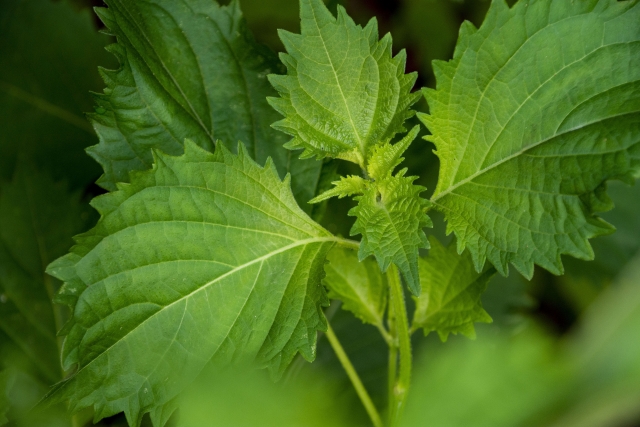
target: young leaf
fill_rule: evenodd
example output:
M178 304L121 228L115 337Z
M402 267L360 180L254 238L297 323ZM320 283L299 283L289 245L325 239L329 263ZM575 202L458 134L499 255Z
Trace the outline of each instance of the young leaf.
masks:
M441 163L439 181L431 200L434 207L445 214L449 232L455 231L460 249L469 248L478 272L487 258L505 276L510 262L527 278L531 278L535 263L555 274L563 273L561 254L568 254L581 259L594 258L588 238L612 232L613 228L595 214L612 207L605 192L607 179L618 178L631 181L631 173L640 166L640 145L637 137L640 119L640 4L636 1L597 0L541 2L519 1L510 10L503 0L495 0L479 30L465 22L452 62L435 62L438 89L424 91L432 114L419 116L434 135L427 138L435 143Z
M436 331L444 343L450 333L456 334L460 333L471 338L475 338L474 323L479 322L490 323L492 319L482 306L481 297L487 286L488 282L496 272L494 268L490 268L481 273L476 272L470 255L467 251L460 256L456 251L455 244L445 248L437 239L432 237L429 242L431 247L428 257L419 259L420 275L422 293L416 300L416 307L413 320L412 330L423 329L426 336L430 331Z
M326 191L309 201L310 204L318 203L333 197L343 198L347 196L351 196L355 194L362 194L369 185L366 180L359 176L354 175L350 175L342 178L340 180L331 182L334 186L334 187Z
M70 400L72 412L93 405L97 419L124 411L131 426L139 426L144 413L151 412L152 418L166 420L175 406L174 397L208 364L223 364L255 361L278 377L298 351L309 361L315 357L316 331L326 328L321 306L328 302L321 284L325 256L337 239L310 219L295 203L287 178L281 182L271 161L262 169L250 158L242 143L236 156L219 143L213 155L187 140L184 156L174 157L156 152L153 170L132 173L131 184L119 184L119 190L97 198L92 202L102 217L95 228L79 237L71 253L49 265L48 272L65 282L59 297L73 306L73 320L64 330L67 334L62 355L65 368L77 363L77 373L55 387L49 400Z
M301 35L280 31L280 37L288 53L280 56L287 69L287 76L270 75L269 79L282 98L268 98L271 105L286 117L272 126L294 137L286 146L293 149L304 148L303 157L337 157L365 165L369 148L379 143L390 141L395 134L404 131L403 122L414 114L409 108L419 97L409 92L416 80L416 73L404 74L406 55L403 50L394 58L391 53L392 37L388 34L379 41L375 17L363 28L354 23L342 6L338 6L337 18L333 17L321 0L300 0Z
M282 147L285 137L270 127L278 115L266 102L266 97L276 93L265 78L267 74L280 71L281 66L272 51L255 42L245 23L237 1L222 7L212 0L194 0L187 3L168 0L145 2L130 0L107 0L108 8L95 9L111 33L117 37L118 44L108 47L120 62L120 68L112 71L101 69L107 87L103 94L96 94L96 112L89 115L101 142L87 151L103 166L105 173L98 183L108 190L116 190L116 182L129 182L129 171L149 169L152 163L152 148L174 155L182 154L184 138L190 138L203 148L212 150L216 140L222 140L233 151L238 141L243 141L253 159L263 164L268 156L272 157L282 177L287 171L292 174L293 193L302 204L314 196L321 169L321 162L299 160Z
M359 262L357 255L351 250L340 248L335 248L328 255L329 263L325 265L326 278L322 281L329 290L328 298L341 300L343 309L350 311L364 322L377 326L382 327L387 298L387 284L385 278L380 272L374 260L368 259Z
M88 218L88 206L80 204L79 194L69 194L64 185L54 184L49 176L24 163L19 163L12 182L0 184L0 328L2 335L17 347L35 369L39 377L44 383L51 384L61 379L62 375L56 340L56 324L64 322L60 310L54 310L51 299L59 284L44 272L48 263L66 252L72 243L72 236L81 231ZM1 342L4 349L9 343Z
M101 83L97 68L98 64L111 64L111 57L103 50L110 38L98 33L89 11L78 12L69 4L69 0L56 1L46 0L3 0L0 9L0 102L0 179L11 180L19 158L30 158L41 168L48 170L55 179L66 178L73 189L83 187L93 181L100 173L100 167L85 155L83 149L95 142L95 133L82 113L92 106L89 90L100 89Z

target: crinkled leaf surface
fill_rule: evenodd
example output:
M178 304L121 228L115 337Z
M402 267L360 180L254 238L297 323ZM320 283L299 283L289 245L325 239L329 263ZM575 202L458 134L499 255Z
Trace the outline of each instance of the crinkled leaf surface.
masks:
M359 262L356 252L336 246L328 255L329 263L324 266L326 275L323 282L329 290L329 298L342 300L342 308L353 313L364 322L378 326L383 326L383 321L387 300L387 285L385 277L380 271L375 261L369 258Z
M420 283L418 267L419 249L430 247L422 228L432 226L431 220L425 213L428 202L418 195L426 188L412 184L416 176L405 177L406 168L400 170L396 175L392 175L394 168L403 161L402 154L417 135L419 129L416 125L405 138L393 145L386 143L377 147L373 153L368 166L368 173L372 180L360 196L353 198L358 201L358 205L349 211L349 215L357 218L351 230L352 235L363 234L358 256L361 260L370 255L375 255L381 271L385 272L392 261L398 267L410 291L416 296L420 294Z
M131 426L139 426L143 413L150 412L155 424L162 425L175 407L174 397L207 365L254 361L267 368L278 377L298 351L310 361L315 357L316 331L326 326L320 306L328 302L321 284L325 255L337 239L313 221L295 203L288 180L281 182L271 161L262 169L251 159L241 143L239 155L232 154L220 144L213 155L188 140L185 153L180 158L158 153L152 170L132 173L132 184L120 184L118 191L96 198L93 203L102 216L96 228L80 236L71 253L50 265L48 271L65 282L59 297L73 307L73 320L66 328L63 358L65 367L77 364L77 373L57 386L50 396L51 400L70 399L72 412L93 405L97 419L124 411Z
M314 196L320 175L321 163L313 160L298 160L294 154L282 147L287 138L269 126L279 117L268 104L265 97L276 94L265 76L270 73L279 72L281 67L274 53L255 42L244 21L237 1L222 7L212 0L192 0L188 2L169 0L107 0L108 8L100 8L96 11L111 33L116 35L118 43L108 48L120 61L120 68L112 71L101 69L107 87L103 94L97 94L95 112L90 117L101 141L88 151L103 167L105 173L98 183L109 190L115 190L115 182L129 182L129 171L150 168L153 160L151 150L155 148L172 155L182 154L184 138L190 138L203 148L212 150L216 140L221 140L228 148L235 150L238 141L242 141L253 158L261 164L271 155L282 177L287 172L291 173L294 194L302 204Z
M0 330L5 333L0 336L0 344L5 350L10 343L18 349L23 359L28 360L42 383L51 384L61 379L62 374L56 341L56 323L60 326L64 320L59 310L56 319L51 299L59 284L55 279L45 274L45 268L51 261L65 253L72 244L72 236L81 231L89 216L88 205L80 203L79 194L69 194L65 185L55 184L47 174L37 171L29 164L19 163L12 181L0 184Z
M428 242L422 228L433 226L430 219L425 213L429 203L418 195L426 188L412 184L417 177L405 177L406 168L401 170L394 176L392 171L405 159L401 157L419 132L419 126L415 126L402 140L393 145L387 142L377 146L372 150L367 169L368 179L355 176L348 176L333 182L334 186L309 202L316 203L335 196L341 198L349 195L358 194L354 199L359 204L349 211L349 215L357 218L351 230L351 235L362 234L362 239L359 251L359 259L362 260L372 254L377 258L380 268L384 273L392 261L399 268L409 288L414 295L420 295L420 286L418 268L418 249L428 247Z
M92 105L89 90L98 90L102 85L97 69L98 64L113 64L112 58L104 49L110 38L98 33L89 11L79 12L69 5L69 1L33 0L1 0L0 13L0 112L0 179L11 180L18 158L30 158L40 167L49 171L56 180L65 177L73 188L79 188L93 181L100 173L100 168L83 152L84 148L95 142L95 133L83 115Z
M482 306L481 297L487 286L488 282L496 272L494 268L490 268L480 274L475 270L471 256L467 251L460 255L456 252L456 246L452 244L446 249L436 238L430 238L430 249L428 257L419 259L420 276L422 291L421 295L416 299L416 308L414 314L412 330L423 328L425 335L432 331L437 331L442 341L446 341L450 333L456 334L461 333L471 338L475 337L474 323L479 322L490 323L492 319Z
M520 1L510 10L503 0L494 0L483 26L476 30L471 24L463 24L453 61L436 63L437 89L425 91L432 115L420 116L432 133L441 165L438 185L432 198L433 206L445 213L449 231L455 231L460 249L468 248L479 271L487 258L505 276L510 262L529 279L535 263L556 274L562 273L561 253L588 260L594 256L588 238L612 232L612 227L594 214L612 207L605 193L605 180L613 178L629 179L640 163L640 6L637 1L594 0Z
M396 133L404 131L403 122L414 114L408 109L418 98L410 92L416 79L416 73L404 74L406 55L403 51L393 58L391 51L392 40L389 34L378 41L377 21L373 19L363 28L355 24L342 7L338 6L337 19L332 15L321 0L300 0L301 35L280 30L280 37L288 52L280 58L287 67L287 75L282 76L272 75L268 77L282 98L270 98L269 103L286 117L273 126L294 137L287 145L291 148L306 148L302 156L339 157L364 165L367 158L369 148L381 142L388 142Z

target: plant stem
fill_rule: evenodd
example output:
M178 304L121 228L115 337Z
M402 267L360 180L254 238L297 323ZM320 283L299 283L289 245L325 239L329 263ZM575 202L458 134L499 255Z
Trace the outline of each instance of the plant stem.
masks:
M360 247L360 242L348 239L340 238L341 237L336 237L335 239L337 244L342 247L358 251Z
M363 384L336 336L329 323L326 335L341 364L346 372L367 412L372 422L375 427L383 427L383 426L380 416Z
M402 414L406 400L411 379L412 361L411 347L406 308L405 304L403 291L398 271L395 265L391 264L387 274L390 290L390 303L392 304L396 335L397 335L400 359L399 374L391 395L392 405L390 412L390 426L396 426ZM390 353L390 359L394 356Z

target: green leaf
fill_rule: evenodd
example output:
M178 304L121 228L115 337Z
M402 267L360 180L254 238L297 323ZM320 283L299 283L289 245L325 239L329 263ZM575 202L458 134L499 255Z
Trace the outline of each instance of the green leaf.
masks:
M347 196L351 196L355 194L360 194L364 192L368 186L368 182L361 177L354 175L340 177L340 180L334 181L332 183L334 187L326 191L308 202L313 204L321 202L333 197L343 198Z
M288 53L280 56L287 69L287 76L270 75L269 79L282 98L269 98L270 104L286 118L272 125L293 137L286 147L305 149L302 157L337 157L355 162L364 167L371 147L391 140L395 134L404 131L403 122L414 114L409 108L420 97L410 92L417 77L416 73L404 74L406 54L403 50L396 57L392 57L391 47L392 41L389 33L379 41L377 23L374 17L364 28L354 23L342 6L338 6L335 19L321 0L300 0L301 35L280 30L280 37Z
M433 236L430 240L431 247L428 257L419 259L420 275L422 294L416 299L416 307L413 320L412 330L423 329L426 336L430 331L436 331L444 343L450 333L456 334L460 333L471 338L475 338L474 322L492 323L492 319L482 306L481 297L485 290L490 279L497 271L492 267L481 273L476 272L470 254L466 252L460 255L456 252L456 248L453 244L446 248Z
M9 420L7 419L6 415L10 407L7 394L8 383L8 379L9 379L7 370L2 370L0 373L0 426L7 424Z
M124 411L130 426L139 426L144 413L151 412L152 419L166 421L175 406L174 398L206 365L251 362L268 368L274 377L279 376L298 351L309 361L315 357L316 333L327 325L320 307L329 302L320 283L326 254L338 239L311 220L295 203L288 180L281 182L271 161L262 169L251 159L242 143L236 156L220 144L213 155L188 140L183 157L173 157L156 151L153 170L132 173L132 184L119 184L119 191L95 198L92 204L102 216L95 228L79 237L71 253L50 265L47 271L65 282L59 298L73 306L73 321L64 329L67 334L62 355L65 368L77 363L77 373L57 386L49 400L70 400L72 412L92 405L98 419Z
M0 342L6 339L15 345L34 368L41 381L51 384L61 379L62 375L56 340L56 322L60 327L64 320L59 310L54 310L51 299L60 284L56 280L45 274L44 270L51 261L65 253L72 244L72 236L81 231L89 218L88 206L80 203L79 193L69 194L65 185L54 183L49 176L24 163L19 163L12 182L0 184L0 328L4 333ZM9 343L1 342L4 348Z
M116 190L116 182L129 182L129 171L149 169L152 164L152 148L174 155L182 154L184 138L189 138L205 149L212 150L216 140L221 140L229 149L235 150L237 141L242 141L253 158L261 164L271 155L281 176L288 172L292 174L293 191L299 202L305 202L314 196L320 175L321 162L296 160L294 154L283 148L284 136L270 127L279 115L267 104L266 97L276 93L266 79L267 74L280 71L281 67L274 53L255 42L245 23L237 1L222 7L212 0L193 0L188 3L165 0L145 2L129 0L107 0L108 7L95 10L111 33L117 37L118 43L108 48L120 61L120 68L112 71L102 69L101 73L107 85L104 93L95 95L95 112L89 115L101 142L87 151L103 166L105 173L98 183L108 190Z
M329 290L328 296L332 299L342 300L342 308L351 312L365 322L382 328L385 309L387 302L387 285L385 277L381 274L374 260L368 259L359 262L357 255L354 251L338 247L332 250L328 256L329 263L325 265L326 276L323 283Z
M51 173L55 179L67 178L73 188L80 188L93 181L100 173L100 169L82 150L95 142L95 133L82 113L92 107L91 97L88 91L100 89L101 83L97 68L98 64L112 64L111 57L103 49L110 37L99 34L88 11L78 12L67 1L35 0L3 0L0 10L0 91L0 179L11 180L19 158L28 158Z
M403 177L408 169L402 169L393 177L392 171L404 160L401 156L418 134L420 126L416 126L400 141L392 146L388 141L372 150L367 169L369 180L354 176L342 177L340 181L334 181L334 187L313 199L309 203L316 203L334 196L341 198L348 195L361 194L353 199L358 201L358 205L349 211L348 215L358 217L351 230L350 235L363 234L359 252L359 260L374 254L383 273L393 261L400 270L409 288L414 295L420 295L420 286L418 268L418 249L430 247L422 228L432 226L431 220L425 213L428 205L427 201L418 196L425 188L421 186L416 186L412 184L417 177Z
M637 136L640 125L640 23L640 4L636 1L595 0L542 2L520 1L510 10L503 0L494 0L482 27L476 29L468 22L462 26L453 61L435 63L438 89L424 91L432 114L420 116L433 134L429 139L435 143L441 163L439 181L431 200L434 207L445 214L449 232L455 232L460 250L469 248L478 271L487 259L505 276L510 262L527 278L532 278L535 263L555 274L563 273L561 253L588 260L594 257L588 238L612 232L613 228L595 214L612 207L605 192L607 179L629 179L640 164L640 144Z

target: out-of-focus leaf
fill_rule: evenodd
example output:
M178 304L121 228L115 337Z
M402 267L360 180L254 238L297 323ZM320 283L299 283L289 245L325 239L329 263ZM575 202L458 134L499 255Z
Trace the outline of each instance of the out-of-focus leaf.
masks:
M275 384L259 372L235 371L214 375L202 375L196 386L180 399L180 413L178 427L250 427L254 426L267 427L330 427L353 426L347 421L349 409L346 403L335 399L335 381L320 372L307 372L288 382Z
M381 273L376 262L372 258L367 258L360 262L355 251L341 248L335 248L328 255L329 263L325 265L326 276L323 282L329 290L328 297L342 301L342 308L351 312L365 322L382 328L387 299L387 284L385 276Z
M88 204L81 204L79 194L69 193L65 185L54 183L46 173L39 172L29 165L22 163L17 167L12 182L0 184L0 328L38 370L44 382L51 384L61 379L62 374L56 341L56 324L60 327L64 321L63 310L53 308L51 300L60 283L43 272L49 263L66 252L72 243L72 236L81 231L89 218Z
M100 167L85 155L83 149L96 141L95 133L82 113L91 109L92 102L89 90L98 90L102 85L97 69L98 64L112 64L112 60L104 48L110 38L97 32L89 10L78 11L69 5L67 1L35 0L1 0L0 6L0 99L0 179L11 179L18 156L33 158L37 165L50 171L56 180L66 176L73 188L84 186L100 174Z
M576 336L569 346L569 352L575 361L578 378L572 403L562 416L552 425L556 427L605 427L625 425L640 418L640 328L640 257L636 256L616 280L587 311Z
M569 371L563 360L557 357L557 351L551 340L540 333L530 330L515 337L504 335L484 336L476 341L467 340L451 342L439 351L429 353L423 361L418 361L416 373L403 424L408 427L426 425L453 427L467 427L471 426L498 427L541 426L542 422L535 422L538 416L563 395L568 385Z

